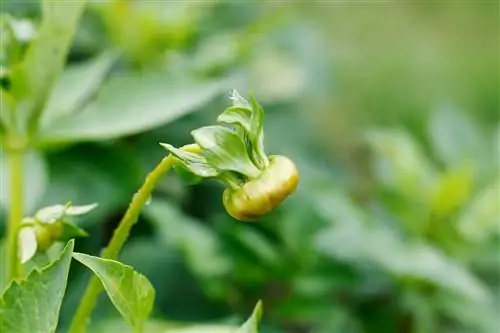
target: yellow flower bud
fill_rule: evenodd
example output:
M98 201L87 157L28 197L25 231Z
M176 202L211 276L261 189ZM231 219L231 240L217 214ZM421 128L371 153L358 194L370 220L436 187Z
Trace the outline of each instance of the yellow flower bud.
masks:
M50 248L58 239L62 235L63 227L62 222L59 221L51 224L39 223L35 223L35 232L37 243L38 248L41 250L46 250Z
M299 173L294 163L288 158L284 156L276 155L269 158L270 164L257 178L249 180L241 187L235 190L228 188L223 192L223 203L226 210L230 215L236 219L243 221L253 221L275 209L278 206L290 195L296 190L299 179Z

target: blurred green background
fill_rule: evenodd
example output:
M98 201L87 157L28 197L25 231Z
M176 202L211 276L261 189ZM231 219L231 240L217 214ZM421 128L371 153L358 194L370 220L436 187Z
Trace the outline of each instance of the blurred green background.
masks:
M166 155L159 142L181 145L191 143L190 130L214 123L217 115L229 105L229 90L236 87L245 97L251 89L266 110L265 128L267 152L287 155L295 160L302 174L298 191L273 213L254 224L236 222L223 211L220 184L208 182L188 187L173 173L164 178L152 197L120 258L147 276L156 289L156 303L150 333L160 332L171 323L230 324L248 316L257 300L262 299L265 307L261 333L462 332L499 332L499 146L499 108L500 10L498 1L351 1L91 1L80 24L65 71L44 116L39 140L26 164L28 213L45 205L72 202L77 205L99 202L99 209L78 221L92 236L76 241L76 251L95 254L106 244L130 200L148 172ZM40 21L39 2L10 0L2 3L2 11L21 19L16 32L29 43ZM73 264L59 330L64 333L90 275L81 265ZM91 332L128 332L118 314L104 295L94 315ZM2 185L2 205L9 200Z

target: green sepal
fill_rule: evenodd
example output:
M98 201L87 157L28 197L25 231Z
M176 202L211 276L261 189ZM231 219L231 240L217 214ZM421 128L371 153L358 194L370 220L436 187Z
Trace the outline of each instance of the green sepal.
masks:
M63 230L61 235L58 239L58 241L62 241L64 242L70 239L80 237L88 237L88 233L84 230L80 228L73 223L66 221L62 221Z
M200 153L196 153L184 151L180 149L176 148L169 144L164 143L160 143L163 147L167 149L172 155L176 157L180 165L181 165L188 171L197 176L205 178L210 178L219 176L219 171L215 168L210 165L205 157Z
M226 127L216 125L202 127L192 131L191 133L196 143L203 148L203 155L211 165L220 170L237 172L250 178L257 178L261 171L254 165L248 154L243 138L234 131Z
M77 216L84 215L88 213L97 207L97 204L92 204L80 206L73 206L71 202L64 205L56 205L45 207L36 212L35 217L36 221L41 223L52 224L63 219L68 216Z
M179 177L188 185L195 185L199 183L204 179L200 176L193 173L187 169L184 165L180 164L179 164L174 167L174 170Z
M250 157L254 163L258 168L263 169L269 165L268 159L265 153L263 142L264 142L263 124L264 112L262 108L255 99L252 93L250 96L250 103L243 98L237 91L233 91L233 105L225 110L218 116L217 121L228 124L237 125L238 134L242 137Z

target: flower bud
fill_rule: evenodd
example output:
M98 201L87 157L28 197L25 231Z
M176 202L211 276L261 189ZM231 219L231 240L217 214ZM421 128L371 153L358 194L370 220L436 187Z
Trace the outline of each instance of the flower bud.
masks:
M299 173L295 165L289 158L280 155L276 155L269 158L270 165L256 178L249 180L241 187L235 190L228 188L223 192L223 203L226 210L230 215L236 219L243 221L253 221L270 212L278 206L291 194L296 190L299 178Z
M35 232L37 243L38 248L41 250L46 250L50 248L59 238L62 234L63 228L62 222L59 221L51 224L40 223L36 223L35 228Z

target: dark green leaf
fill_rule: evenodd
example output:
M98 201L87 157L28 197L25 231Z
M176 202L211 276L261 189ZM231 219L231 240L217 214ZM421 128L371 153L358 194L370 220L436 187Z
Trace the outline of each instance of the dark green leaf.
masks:
M63 117L47 126L41 129L40 138L41 142L93 141L116 138L127 135L139 133L168 123L201 107L217 95L225 86L224 81L213 81L194 83L172 83L171 79L162 75L151 74L146 76L141 76L130 72L113 76L103 86L97 95L96 99L91 102L80 112Z
M59 313L66 287L74 243L71 240L66 246L59 259L54 262L40 271L35 271L31 272L26 281L20 283L12 282L5 291L0 301L0 331L3 333L53 333L56 329L59 317Z
M241 137L237 135L233 130L220 126L207 126L192 131L192 134L197 144L204 149L203 153L209 163L213 166L220 170L238 172L248 177L255 178L260 174L260 170L255 167L249 157L244 143Z
M74 253L73 257L93 271L99 278L112 302L116 308L130 325L138 330L142 329L152 310L155 296L155 292L152 286L146 277L137 272L131 267L123 264L117 261L99 258L80 253Z

